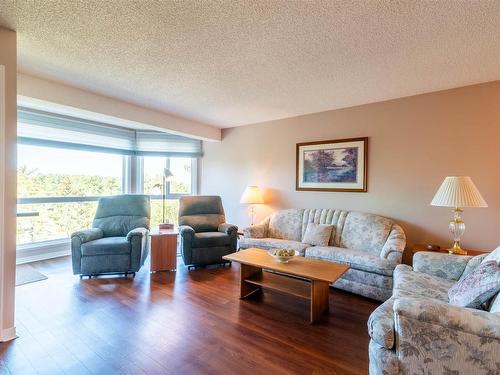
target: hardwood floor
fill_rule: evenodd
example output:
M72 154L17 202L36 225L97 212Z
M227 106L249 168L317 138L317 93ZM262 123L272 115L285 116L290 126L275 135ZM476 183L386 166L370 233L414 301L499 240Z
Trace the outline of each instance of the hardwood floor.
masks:
M308 323L308 301L284 295L265 293L260 298L241 301L239 297L239 266L188 271L181 263L176 274L160 273L149 276L149 265L142 268L135 279L113 278L83 279L71 275L69 257L36 263L37 269L49 276L47 280L16 287L17 325L18 339L0 345L0 374L236 374L240 375L281 374L366 374L368 367L368 339L366 323L369 315L379 303L330 288L330 314L320 323L313 326Z

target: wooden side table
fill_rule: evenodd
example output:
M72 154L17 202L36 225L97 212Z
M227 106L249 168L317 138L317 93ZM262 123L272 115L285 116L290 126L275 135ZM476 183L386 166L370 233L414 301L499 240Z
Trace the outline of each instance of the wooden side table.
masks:
M420 251L432 251L442 253L448 253L448 248L441 248L437 250L428 250L427 245L421 244L417 244L412 247L407 249L406 249L403 255L403 263L411 266L413 263L413 258L414 254ZM488 253L489 252L477 250L472 250L466 249L467 253L463 255L474 256L479 255ZM461 255L463 254L455 254L457 255Z
M158 230L159 229L150 232L151 240L151 259L150 270L151 272L168 271L175 271L177 267L177 239L178 233L177 229L166 229Z

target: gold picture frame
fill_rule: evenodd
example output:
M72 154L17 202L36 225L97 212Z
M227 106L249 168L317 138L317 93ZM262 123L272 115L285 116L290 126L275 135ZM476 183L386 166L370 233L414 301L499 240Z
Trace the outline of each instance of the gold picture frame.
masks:
M302 191L350 192L367 192L368 162L368 137L308 142L296 144L296 191Z

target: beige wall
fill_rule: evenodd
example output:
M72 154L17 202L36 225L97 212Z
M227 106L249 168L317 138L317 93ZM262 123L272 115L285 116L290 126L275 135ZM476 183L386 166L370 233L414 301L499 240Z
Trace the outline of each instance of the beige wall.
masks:
M86 116L89 120L103 121L136 128L149 128L157 130L165 130L179 135L188 136L205 140L220 141L221 137L221 129L201 122L191 120L172 114L158 111L80 89L57 82L51 81L25 74L18 73L18 92L21 105L28 103L33 106L43 109L48 108L52 111L58 111L65 114L70 115L77 109L79 116Z
M5 72L5 99L0 98L4 105L4 114L0 113L4 121L0 120L0 213L1 217L0 242L0 341L5 341L15 337L14 320L15 267L16 249L16 131L16 33L0 28L0 65L4 66Z
M487 202L490 208L466 209L463 215L467 228L462 244L470 248L491 249L500 244L500 81L338 110L330 111L224 130L222 143L205 143L205 155L202 162L202 193L222 195L228 219L238 225L249 224L245 208L238 203L246 184L257 184L264 188L267 205L259 208L260 218L278 208L297 207L328 207L377 213L394 219L404 227L408 237L408 244L421 243L436 243L447 246L450 242L447 225L452 213L446 208L432 207L428 204L446 175L470 175ZM337 139L369 136L368 193L313 192L295 192L295 147L297 142Z

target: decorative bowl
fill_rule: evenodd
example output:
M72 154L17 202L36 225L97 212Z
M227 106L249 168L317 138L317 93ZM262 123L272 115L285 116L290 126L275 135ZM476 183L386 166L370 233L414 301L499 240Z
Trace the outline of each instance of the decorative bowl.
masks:
M268 253L275 261L282 263L287 263L296 255L296 251L294 250L280 249L276 249L272 250L269 250Z

